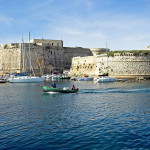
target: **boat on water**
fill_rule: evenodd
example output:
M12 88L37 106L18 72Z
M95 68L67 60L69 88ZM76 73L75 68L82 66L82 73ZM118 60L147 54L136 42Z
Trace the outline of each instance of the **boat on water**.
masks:
M83 76L85 77L79 78L78 77L78 81L92 81L93 79L93 77L89 77L88 75Z
M30 83L39 82L43 82L44 80L44 78L42 77L35 77L31 76L33 77L27 76L21 76L19 77L10 78L9 77L8 82L13 83Z
M25 59L26 61L25 55L22 56L23 58L22 62L23 61L22 73L18 74L17 73L13 75L13 76L8 79L8 82L13 83L31 83L38 82L42 82L44 81L44 77L41 77L35 76L35 73L34 76L31 76L31 75L33 68L31 64L31 59L30 44L30 32L29 35L29 59L30 69L29 73L30 71L30 76L26 76L29 74L26 74L25 63ZM22 48L23 54L25 54L24 41L22 43Z
M0 83L6 83L8 81L5 79L0 79Z
M93 79L93 77L82 77L84 78L79 78L78 81L92 81Z
M55 88L51 87L43 86L43 91L46 92L50 92L63 93L76 93L79 89L78 88L73 90L72 89L62 88L64 89L59 88Z
M105 76L103 77L95 78L94 81L96 83L111 82L113 82L117 80L114 78L110 78Z
M77 81L78 79L78 77L71 77L70 80Z
M60 79L70 79L70 77L68 76L61 76Z

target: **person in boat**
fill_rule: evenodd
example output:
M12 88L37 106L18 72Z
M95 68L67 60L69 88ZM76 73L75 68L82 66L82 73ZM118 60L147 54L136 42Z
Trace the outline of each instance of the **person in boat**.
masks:
M75 90L75 86L73 84L72 86L72 90Z
M54 82L51 86L54 88L56 88L56 84Z

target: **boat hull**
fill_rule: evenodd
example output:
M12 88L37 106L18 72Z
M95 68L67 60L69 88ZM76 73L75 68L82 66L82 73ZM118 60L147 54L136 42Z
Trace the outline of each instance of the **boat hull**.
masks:
M60 77L60 79L70 79L70 77Z
M29 83L42 82L44 81L44 78L40 77L32 77L24 76L26 77L22 77L10 78L8 81L11 83Z
M44 92L51 92L64 93L76 93L79 89L72 90L68 89L62 89L49 87L44 86L43 89Z
M93 79L93 77L82 77L84 78L79 78L78 81L92 81Z
M0 83L6 83L6 80L4 79L0 79Z
M101 78L97 78L95 79L95 83L108 82L114 82L115 80L115 78L102 77Z

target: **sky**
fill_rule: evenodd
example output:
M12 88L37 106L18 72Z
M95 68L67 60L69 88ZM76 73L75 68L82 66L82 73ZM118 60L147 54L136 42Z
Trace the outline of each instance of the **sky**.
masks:
M150 43L150 0L0 0L0 44L11 43L22 43L22 35L25 42L29 42L29 31L32 39L42 39L63 40L64 47L75 47L77 46L87 48L104 48L106 47L112 50L144 50Z

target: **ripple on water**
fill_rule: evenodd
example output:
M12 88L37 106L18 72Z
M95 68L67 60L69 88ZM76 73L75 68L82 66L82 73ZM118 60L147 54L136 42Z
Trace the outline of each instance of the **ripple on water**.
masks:
M0 139L1 149L87 149L148 149L150 146L150 129L149 125L150 121L150 103L149 99L150 95L150 83L112 83L96 85L91 82L89 83L75 82L76 87L80 89L77 94L43 94L41 87L37 86L34 84L9 84L4 88L0 88L1 92L0 93L0 128L1 134ZM64 85L69 88L72 83L67 82L58 82L57 86L63 87Z

